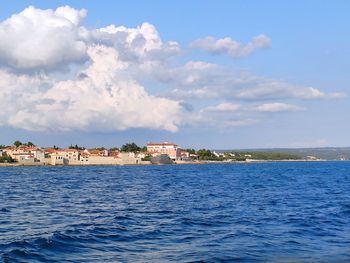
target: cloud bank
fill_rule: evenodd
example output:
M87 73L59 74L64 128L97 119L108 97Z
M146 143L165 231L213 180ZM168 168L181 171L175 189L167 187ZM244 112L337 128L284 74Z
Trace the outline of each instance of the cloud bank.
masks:
M141 84L136 81L128 74L128 70L132 63L140 62L144 67L150 67L159 60L161 56L178 51L177 42L163 43L160 39L154 27L147 23L137 28L131 29L113 26L92 31L88 30L81 26L82 19L86 16L86 10L77 10L66 6L51 10L43 10L30 7L0 23L0 64L4 66L0 70L0 103L5 110L0 113L0 124L30 130L70 130L74 129L92 131L124 130L130 128L164 129L170 131L178 130L179 115L181 107L178 101L149 95ZM72 76L62 81L47 73L56 70L68 70L72 64L81 64L81 69ZM88 63L88 67L83 67L84 63Z
M327 93L313 87L306 87L279 80L264 78L246 71L229 68L203 61L195 61L187 60L184 64L178 63L183 60L181 46L175 41L163 41L153 24L146 22L135 28L112 25L88 30L83 23L88 11L75 9L67 6L43 10L30 6L21 12L13 15L0 23L0 103L3 109L0 113L0 126L9 126L29 130L69 131L73 130L96 131L115 131L133 128L159 129L173 132L184 126L199 127L234 127L252 125L260 122L263 115L275 112L294 112L304 109L287 101L292 100L302 101L340 98L346 95L341 93ZM249 43L243 44L228 37L220 39L209 37L198 39L189 44L191 48L201 49L213 55L225 54L235 58L249 56L259 49L269 48L272 42L266 35L257 35Z

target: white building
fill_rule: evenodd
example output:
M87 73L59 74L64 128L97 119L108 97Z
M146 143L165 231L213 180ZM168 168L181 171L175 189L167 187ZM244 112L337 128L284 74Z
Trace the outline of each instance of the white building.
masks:
M21 146L19 147L9 147L3 150L7 153L6 154L19 162L23 161L32 160L36 162L41 162L44 160L45 156L45 152L41 149L35 146L30 147L26 146Z
M53 165L64 165L73 164L77 165L80 164L80 158L79 160L80 155L79 151L75 149L66 149L64 150L54 150L54 151L50 153L51 163Z

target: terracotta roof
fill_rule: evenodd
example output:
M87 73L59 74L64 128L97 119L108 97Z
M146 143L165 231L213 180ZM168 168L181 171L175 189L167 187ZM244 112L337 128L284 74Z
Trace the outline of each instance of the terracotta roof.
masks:
M44 151L50 154L53 153L57 152L59 150L52 148L48 148Z

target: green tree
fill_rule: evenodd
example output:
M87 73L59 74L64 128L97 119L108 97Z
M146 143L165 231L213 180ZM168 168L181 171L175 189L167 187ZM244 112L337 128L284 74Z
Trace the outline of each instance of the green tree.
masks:
M13 144L14 146L19 147L24 144L20 141L18 140L16 140Z
M12 163L16 161L11 157L9 156L1 156L0 159L0 163Z
M201 160L212 160L216 159L216 156L209 150L205 149L201 149L197 151L198 157Z
M152 157L151 155L148 155L143 158L142 157L142 161L151 161Z
M114 147L109 149L111 151L119 151L119 148L118 147Z
M196 151L193 149L185 149L185 151L189 152L191 154L196 154Z
M93 149L96 149L94 150L103 151L107 149L104 147L97 147Z
M147 152L147 146L143 146L145 147L142 147L141 151L143 152Z
M124 152L137 152L141 150L141 148L137 145L134 143L128 143L124 144L121 148L121 151Z
M31 147L35 146L33 143L29 141L26 145L29 147Z
M77 145L77 144L73 146L72 143L69 147L69 149L84 150L85 148L86 147L81 147Z

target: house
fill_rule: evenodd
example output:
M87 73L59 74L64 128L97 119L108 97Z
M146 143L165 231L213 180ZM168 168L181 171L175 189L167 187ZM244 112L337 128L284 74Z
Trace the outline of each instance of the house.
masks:
M66 160L62 151L58 151L57 149L57 151L50 154L51 164L52 165L68 165L68 161L67 158Z
M102 156L106 157L109 156L109 151L105 149L102 150L98 149L86 149L82 152L89 154L91 156Z
M141 164L142 160L141 158L137 156L134 152L120 152L118 158L118 164L124 165L129 164Z
M85 150L81 152L80 153L80 160L79 164L84 165L113 165L117 164L117 158L113 156L108 156L108 151L103 150L101 151L93 149L94 150Z
M6 154L14 159L18 162L26 162L30 161L37 162L41 162L44 160L45 156L45 152L41 149L35 146L29 146L31 147L25 146L21 146L19 147L11 147L5 148L5 150Z
M163 154L167 154L172 160L176 160L181 158L181 149L176 144L167 142L160 143L156 143L152 142L154 143L148 143L147 146L147 151L154 156L157 155Z
M69 163L73 163L76 162L76 164L79 160L80 153L79 150L73 149L64 149L63 151L63 155L64 154L66 159L68 159Z
M218 153L215 151L213 151L213 153L216 157L221 158L219 157L224 157L225 156L224 153Z
M80 153L78 150L74 149L64 149L62 150L50 149L45 150L50 157L52 166L53 165L76 165L80 164Z
M0 156L1 158L4 154L4 152L1 148L0 150Z
M181 161L182 160L186 160L190 159L190 153L189 152L184 150L180 150Z
M109 156L118 157L120 152L117 150L113 150L108 152L109 154Z

